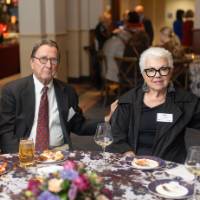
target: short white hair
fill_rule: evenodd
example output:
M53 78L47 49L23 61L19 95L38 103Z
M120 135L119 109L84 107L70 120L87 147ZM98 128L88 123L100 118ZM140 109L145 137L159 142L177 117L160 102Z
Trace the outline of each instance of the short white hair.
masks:
M160 47L151 47L149 48L142 53L140 57L139 64L141 73L143 72L145 68L146 62L148 59L152 59L163 58L167 60L168 64L168 66L172 68L174 67L173 64L173 60L172 55L169 51L164 48Z

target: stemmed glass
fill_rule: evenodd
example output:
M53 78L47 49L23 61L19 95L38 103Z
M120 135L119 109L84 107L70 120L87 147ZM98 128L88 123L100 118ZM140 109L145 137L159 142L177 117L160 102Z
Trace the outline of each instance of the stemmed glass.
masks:
M191 146L189 149L185 162L185 166L188 170L189 171L193 174L194 174L195 177L194 182L194 187L193 200L196 200L197 199L196 194L196 185L197 177L200 176L200 146Z
M96 134L95 132L94 140L97 144L101 146L103 150L103 158L105 164L106 162L105 153L106 147L112 143L113 141L113 139L111 131L111 127L109 123L105 122L106 123L101 123L97 125Z

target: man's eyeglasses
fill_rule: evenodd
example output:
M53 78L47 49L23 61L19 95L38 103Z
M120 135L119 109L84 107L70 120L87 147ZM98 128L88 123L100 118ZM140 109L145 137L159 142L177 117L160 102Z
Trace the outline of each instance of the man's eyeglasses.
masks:
M152 68L144 69L145 72L148 77L155 77L156 73L158 72L160 76L167 76L169 73L171 69L170 67L161 67L161 68L157 70L158 69Z
M32 58L38 59L41 64L47 64L49 60L51 64L54 65L54 66L59 64L59 62L57 58L49 58L45 57L37 58L39 57L34 57Z

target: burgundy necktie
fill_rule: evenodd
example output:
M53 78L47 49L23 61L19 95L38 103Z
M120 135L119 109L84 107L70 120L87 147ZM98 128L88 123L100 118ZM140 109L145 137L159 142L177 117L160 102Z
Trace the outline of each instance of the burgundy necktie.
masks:
M42 151L46 149L48 149L49 145L49 121L48 104L48 97L47 95L48 87L45 86L42 90L42 94L40 102L39 110L38 115L38 119L36 133L36 142L35 147L36 151Z

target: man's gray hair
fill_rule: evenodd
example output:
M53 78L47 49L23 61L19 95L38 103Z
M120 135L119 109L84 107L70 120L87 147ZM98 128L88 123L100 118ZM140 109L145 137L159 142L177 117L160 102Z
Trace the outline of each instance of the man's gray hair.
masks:
M174 67L173 65L173 61L172 54L167 50L163 48L159 47L151 47L149 48L142 53L140 57L139 64L141 73L143 72L146 66L146 62L148 59L152 59L161 58L166 59L168 63L168 66L172 68Z
M33 47L31 54L31 58L34 58L37 51L41 46L46 45L50 47L55 47L57 50L57 58L59 63L60 61L60 53L58 45L55 41L48 39L44 39L42 40L41 40L35 43L35 45Z

